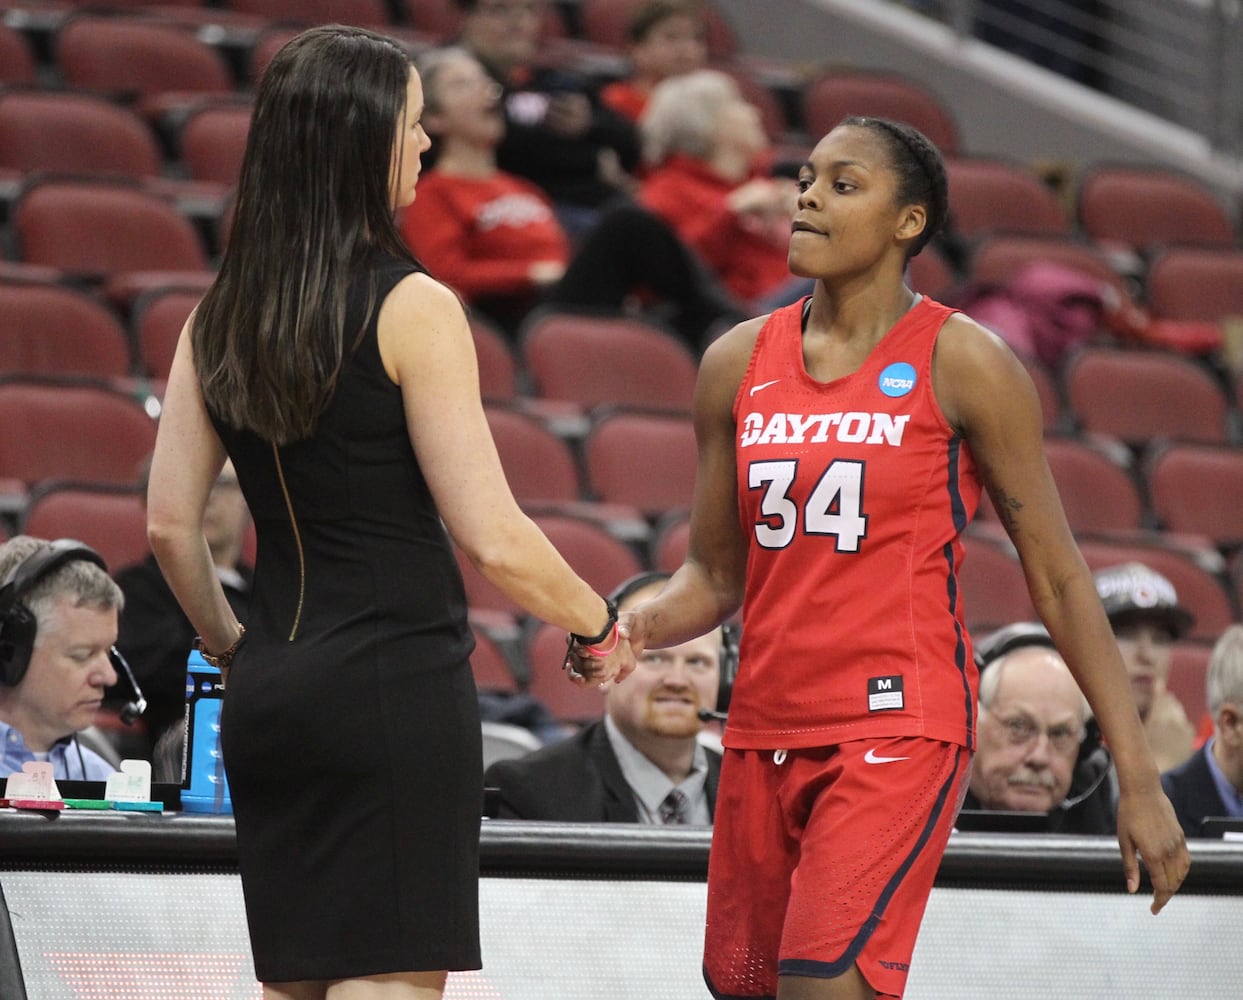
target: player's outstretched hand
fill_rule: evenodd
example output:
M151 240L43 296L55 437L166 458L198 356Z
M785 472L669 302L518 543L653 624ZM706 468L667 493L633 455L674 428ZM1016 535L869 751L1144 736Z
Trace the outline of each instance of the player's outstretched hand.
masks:
M602 686L608 683L620 683L634 669L635 661L630 644L621 630L614 630L615 642L605 648L602 656L600 647L588 647L569 641L563 668L571 682L581 686L593 685Z
M1190 869L1190 859L1184 835L1171 804L1161 788L1145 791L1123 792L1120 796L1117 815L1117 834L1123 860L1128 892L1136 892L1140 886L1139 863L1140 858L1148 872L1153 889L1152 913L1157 915L1178 889Z

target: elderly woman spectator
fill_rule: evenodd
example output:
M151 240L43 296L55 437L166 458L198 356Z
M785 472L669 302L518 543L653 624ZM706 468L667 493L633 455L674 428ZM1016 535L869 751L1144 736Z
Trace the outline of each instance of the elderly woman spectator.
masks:
M798 188L793 180L771 176L772 149L758 109L746 99L731 76L716 70L702 70L667 79L656 87L640 123L647 173L639 192L640 201L670 224L740 300L760 309L793 300L810 288L805 280L792 280L786 260L791 224Z

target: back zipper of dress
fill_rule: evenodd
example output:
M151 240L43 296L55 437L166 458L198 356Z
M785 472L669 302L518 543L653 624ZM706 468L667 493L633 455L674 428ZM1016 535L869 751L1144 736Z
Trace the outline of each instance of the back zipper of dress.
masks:
M285 500L299 560L299 595L294 620L287 641L291 642L295 639L300 622L305 594L306 571L304 554L300 532L285 478L278 445L272 444L280 486Z

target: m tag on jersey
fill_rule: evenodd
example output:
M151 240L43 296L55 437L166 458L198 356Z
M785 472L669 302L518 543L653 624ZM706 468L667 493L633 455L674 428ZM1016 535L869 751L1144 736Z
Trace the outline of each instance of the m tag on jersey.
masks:
M903 678L900 674L895 676L868 678L868 707L870 711L895 710L904 708L903 687Z

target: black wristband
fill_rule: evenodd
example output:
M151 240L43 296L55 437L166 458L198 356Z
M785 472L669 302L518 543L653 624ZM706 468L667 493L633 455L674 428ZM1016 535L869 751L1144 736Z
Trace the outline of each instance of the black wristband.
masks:
M605 598L608 620L602 631L594 637L587 637L571 632L570 637L575 644L582 646L592 646L603 642L608 639L618 619L618 612L616 604L611 599Z

